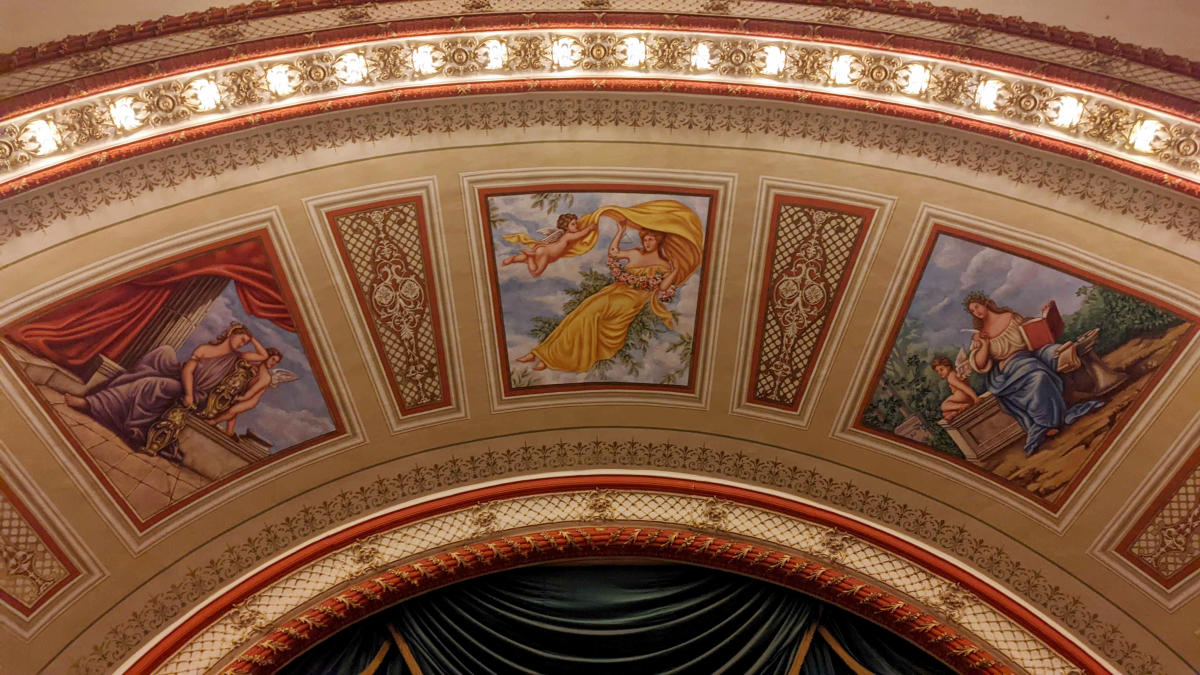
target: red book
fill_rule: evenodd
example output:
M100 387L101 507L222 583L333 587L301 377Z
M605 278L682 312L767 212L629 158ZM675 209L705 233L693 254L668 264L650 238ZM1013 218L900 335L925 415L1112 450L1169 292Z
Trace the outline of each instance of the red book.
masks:
M1051 301L1042 317L1028 320L1020 326L1026 345L1032 351L1057 342L1066 327L1055 303Z

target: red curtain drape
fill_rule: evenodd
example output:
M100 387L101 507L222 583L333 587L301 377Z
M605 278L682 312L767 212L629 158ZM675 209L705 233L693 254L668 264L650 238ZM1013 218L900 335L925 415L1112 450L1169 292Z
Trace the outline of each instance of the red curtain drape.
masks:
M273 267L261 241L251 240L183 260L139 277L70 302L10 331L8 337L33 352L73 371L84 365L99 353L116 360L164 304L177 284L189 278L202 275L224 276L234 281L239 299L246 312L253 316L266 319L291 332L296 329L272 272Z

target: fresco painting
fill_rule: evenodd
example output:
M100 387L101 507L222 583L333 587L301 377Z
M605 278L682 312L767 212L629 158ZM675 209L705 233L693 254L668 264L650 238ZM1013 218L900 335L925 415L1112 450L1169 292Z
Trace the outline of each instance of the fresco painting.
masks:
M624 191L611 188L575 189L556 187L555 191L483 192L499 344L508 394L579 388L627 387L690 390L694 387L695 347L700 337L706 267L715 194L707 193Z
M937 228L881 364L859 420L861 427L946 458L985 475L1051 509L1059 507L1103 453L1195 331L1196 319L1152 300L1135 295L1082 271L1071 270L1034 255L947 228Z
M90 289L4 328L2 352L21 372L94 471L140 527L149 526L209 486L278 455L309 446L336 433L341 425L329 404L320 365L310 358L305 334L267 238L261 233L143 268L113 283Z

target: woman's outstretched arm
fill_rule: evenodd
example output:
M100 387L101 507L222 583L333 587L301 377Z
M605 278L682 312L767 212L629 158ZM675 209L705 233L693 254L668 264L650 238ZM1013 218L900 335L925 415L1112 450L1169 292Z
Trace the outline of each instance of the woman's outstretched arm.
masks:
M269 358L269 354L260 342L255 337L251 336L251 343L254 348L254 352L242 352L241 357L246 360L253 362L259 362L264 361Z

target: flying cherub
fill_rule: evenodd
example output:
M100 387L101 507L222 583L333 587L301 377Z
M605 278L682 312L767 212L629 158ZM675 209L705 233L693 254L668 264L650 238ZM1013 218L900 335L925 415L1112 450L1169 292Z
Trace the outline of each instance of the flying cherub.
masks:
M214 425L225 424L225 432L231 436L235 436L235 425L237 416L255 407L268 387L275 388L284 383L298 380L299 376L291 371L281 368L275 368L283 358L279 350L272 348L267 349L268 358L257 365L257 374L243 393L236 398L234 405L221 415L213 419L210 423Z
M528 246L520 252L501 261L504 266L522 262L526 263L531 277L539 277L550 264L565 256L570 254L570 249L583 238L595 231L595 223L581 227L579 218L573 213L564 213L558 217L555 227L538 229L537 233L543 235L542 239L534 240L523 233L504 236L504 240Z
M951 391L951 395L941 403L941 410L944 417L948 422L964 410L978 402L979 397L966 381L970 373L970 367L966 352L960 348L955 363L951 363L950 359L944 356L938 356L933 358L930 365L935 372L946 381Z

